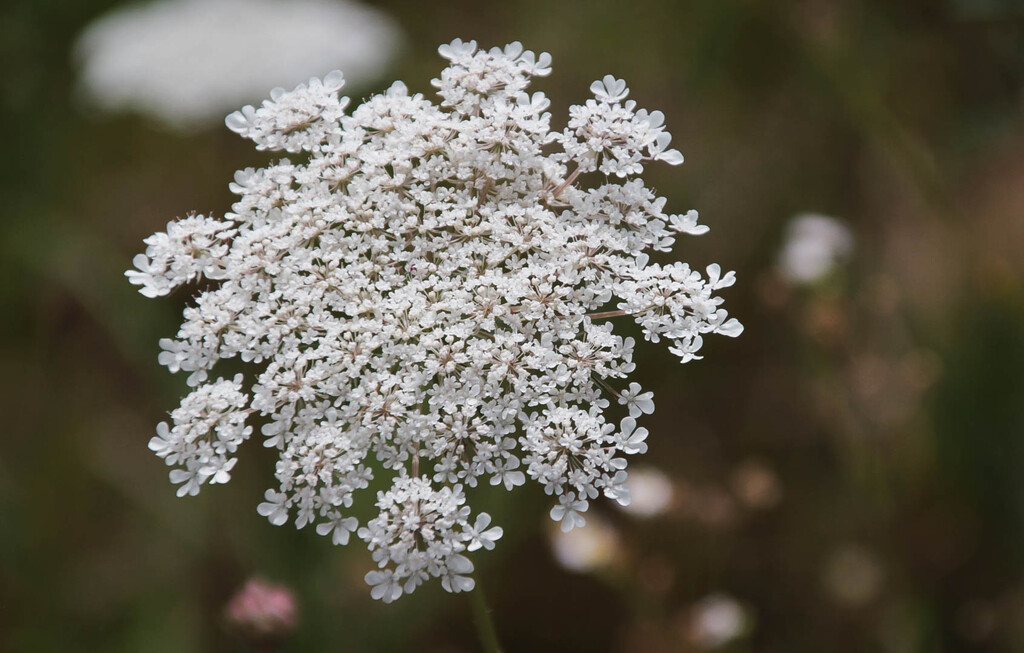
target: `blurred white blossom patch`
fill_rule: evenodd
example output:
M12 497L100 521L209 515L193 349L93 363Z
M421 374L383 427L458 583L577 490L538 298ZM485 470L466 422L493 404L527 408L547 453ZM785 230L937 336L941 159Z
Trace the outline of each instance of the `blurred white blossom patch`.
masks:
M742 604L730 595L722 593L715 593L705 597L697 602L691 607L687 624L687 638L696 646L703 649L719 649L745 635L752 627L752 619Z
M631 471L627 483L630 496L630 503L621 507L625 512L644 518L653 517L663 514L670 508L674 497L674 488L671 480L667 475L655 468L649 467L641 467Z
M814 283L824 278L839 264L846 260L852 252L854 243L853 236L849 228L838 219L820 214L805 213L795 216L787 226L784 244L781 253L779 265L782 276L792 283L803 284Z
M577 528L567 532L561 529L551 529L551 546L554 555L559 564L570 571L581 572L593 571L609 566L621 555L621 545L618 533L612 525L594 515L589 515L586 528Z
M394 21L381 10L344 0L160 0L120 8L98 18L82 32L75 47L81 70L80 88L91 104L106 110L131 110L141 112L171 126L186 129L219 124L224 114L243 104L260 100L270 87L294 85L310 76L341 67L350 86L361 86L377 80L386 71L403 37Z

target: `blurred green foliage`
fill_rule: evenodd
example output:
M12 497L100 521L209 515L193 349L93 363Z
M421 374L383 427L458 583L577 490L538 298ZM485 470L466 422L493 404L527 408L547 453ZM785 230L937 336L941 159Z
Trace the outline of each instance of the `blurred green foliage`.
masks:
M700 651L694 620L701 597L724 592L742 604L750 624L724 651L1024 651L1024 3L1012 0L700 0L444 2L393 0L375 3L393 14L409 37L393 76L424 92L441 65L434 48L457 36L490 45L516 40L554 55L554 74L537 85L552 97L555 121L606 72L626 78L639 105L663 110L686 165L652 171L652 179L676 209L698 208L712 232L680 243L677 253L698 267L713 260L739 272L726 306L747 325L741 339L708 342L706 361L679 367L651 347L638 347L638 380L657 393L647 462L672 476L677 493L670 513L645 521L597 506L619 535L616 558L589 575L560 569L550 551L545 497L535 489L488 497L506 535L495 552L475 558L507 651ZM187 500L175 499L163 465L145 447L155 424L185 389L156 364L157 340L174 332L185 295L157 303L139 297L121 276L144 237L191 210L226 210L231 173L259 159L224 129L182 135L136 115L100 116L84 111L75 91L74 36L115 3L109 0L11 0L0 11L0 118L7 152L0 159L0 336L4 439L0 463L0 651L247 651L223 626L222 608L247 577L258 574L294 588L301 606L300 624L283 651L478 651L466 600L429 585L389 607L371 601L361 578L372 562L360 547L337 548L310 532L272 527L254 511L274 462L255 442L246 447L232 483ZM811 286L789 284L776 267L785 226L794 213L833 214L850 225L856 242L854 258Z

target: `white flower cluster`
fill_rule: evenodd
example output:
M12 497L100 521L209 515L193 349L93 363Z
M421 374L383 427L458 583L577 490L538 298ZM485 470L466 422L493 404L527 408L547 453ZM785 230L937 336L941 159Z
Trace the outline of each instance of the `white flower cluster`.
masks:
M645 251L669 251L678 233L702 234L695 212L669 216L664 203L636 177L650 161L681 162L658 113L635 109L624 83L609 76L591 86L595 98L571 109L568 128L552 132L546 96L525 91L532 76L549 74L550 55L527 52L517 43L487 51L458 40L439 49L450 64L434 82L442 101L436 105L398 83L346 115L340 72L229 115L227 125L263 148L299 154L299 158L237 173L231 189L241 197L221 220L193 215L147 240L147 252L126 275L149 297L201 276L216 281L187 308L177 338L162 341L161 362L173 372L184 369L194 390L150 444L188 494L228 478L236 445L250 433L240 425L251 412L262 416L265 445L281 451L275 474L281 487L269 490L258 511L273 523L317 524L317 532L345 545L352 532L366 542L381 570L366 575L374 597L390 602L433 576L452 592L472 589L472 564L464 553L493 546L502 533L485 512L472 516L463 490L482 482L511 489L532 479L557 500L550 514L566 531L585 522L582 515L600 494L628 504L626 455L646 452L647 429L637 427L636 417L653 411L652 393L616 382L633 370L633 340L614 334L609 318L631 315L651 342L665 339L682 362L695 358L706 332L737 336L743 327L728 316L715 292L734 283L713 264L704 276L683 263L651 264ZM236 357L253 366L249 398L242 395L241 381L206 380L218 360ZM379 515L361 527L348 512L357 491L380 483ZM612 398L627 408L618 425L603 416Z

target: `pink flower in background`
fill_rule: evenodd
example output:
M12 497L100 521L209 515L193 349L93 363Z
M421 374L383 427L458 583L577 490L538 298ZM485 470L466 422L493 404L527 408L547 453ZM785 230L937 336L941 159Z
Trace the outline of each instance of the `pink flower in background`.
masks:
M270 583L257 577L249 580L232 598L225 609L225 617L228 623L248 640L256 642L281 639L294 629L298 618L298 606L294 593L287 587Z

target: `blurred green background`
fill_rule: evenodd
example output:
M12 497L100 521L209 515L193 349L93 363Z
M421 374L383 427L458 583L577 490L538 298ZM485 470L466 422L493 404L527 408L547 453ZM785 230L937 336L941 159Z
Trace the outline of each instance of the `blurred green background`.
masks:
M590 81L609 73L626 79L639 106L662 110L686 164L652 169L648 178L679 212L697 207L711 233L681 241L674 254L700 268L715 260L739 275L724 305L747 326L740 339L709 338L703 361L680 366L657 345L639 345L636 379L655 392L659 410L642 422L651 432L645 465L667 475L673 495L664 512L644 518L601 503L592 509L600 537L573 570L558 562L544 495L534 488L484 499L506 533L495 551L473 557L507 651L949 652L1024 651L1024 2L1011 0L698 0L443 2L374 2L400 25L406 38L386 77L353 99L383 89L394 77L423 93L443 65L435 47L458 36L489 46L516 40L554 57L554 72L534 85L551 96L554 125L564 124L568 104L584 101ZM86 25L118 4L107 0L8 0L0 11L0 114L6 154L0 160L0 375L5 419L0 457L0 651L251 651L224 622L224 606L247 578L258 575L292 588L300 606L299 624L277 651L479 651L466 596L445 594L435 582L389 606L372 601L361 577L373 564L360 544L339 549L311 531L273 527L254 510L272 480L273 458L254 441L244 448L232 483L177 500L165 466L145 448L155 426L185 393L184 379L157 366L158 338L174 335L186 297L147 301L122 276L145 237L188 211L227 211L232 171L266 161L221 125L181 132L139 115L88 110L76 89L75 38ZM853 251L812 281L793 280L780 263L792 217L805 213L831 215L848 228Z

